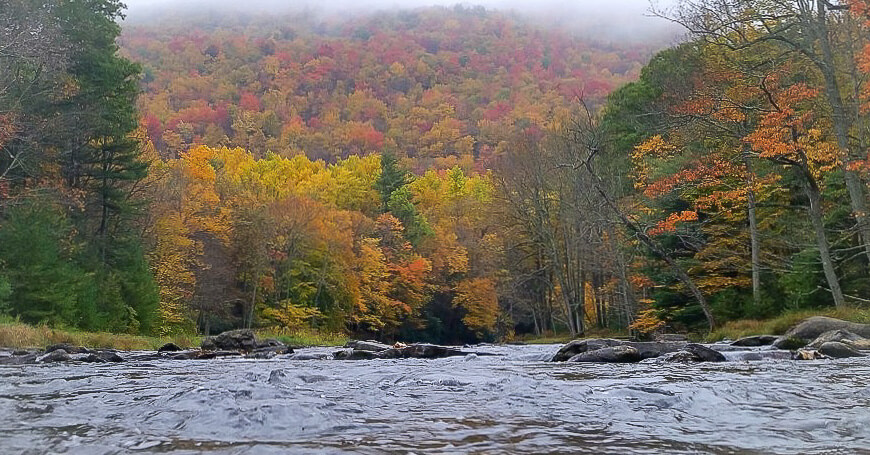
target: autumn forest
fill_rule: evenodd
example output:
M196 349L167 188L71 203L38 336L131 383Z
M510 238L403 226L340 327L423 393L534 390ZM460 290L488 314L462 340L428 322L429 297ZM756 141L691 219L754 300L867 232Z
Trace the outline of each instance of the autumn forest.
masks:
M161 15L125 22L118 0L13 0L0 11L0 314L30 324L148 335L207 334L248 326L283 333L310 331L380 339L458 343L601 331L640 335L672 330L706 332L729 320L770 318L789 310L851 306L870 303L870 80L870 1L815 1L684 0L654 13L684 30L678 45L673 34L647 41L617 41L505 11L468 6L415 8L344 16L315 13Z

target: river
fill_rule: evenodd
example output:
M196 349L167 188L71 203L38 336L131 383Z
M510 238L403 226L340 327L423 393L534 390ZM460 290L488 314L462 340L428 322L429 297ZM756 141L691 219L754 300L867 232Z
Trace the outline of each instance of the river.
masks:
M544 362L559 346L496 346L474 348L500 356L472 356L430 360L373 360L369 361L224 359L195 361L130 361L119 364L53 364L0 367L0 454L120 454L125 453L214 454L329 453L394 454L478 453L483 454L547 453L582 454L708 453L717 454L870 453L870 362L865 358L824 361L779 361L673 364L577 364Z

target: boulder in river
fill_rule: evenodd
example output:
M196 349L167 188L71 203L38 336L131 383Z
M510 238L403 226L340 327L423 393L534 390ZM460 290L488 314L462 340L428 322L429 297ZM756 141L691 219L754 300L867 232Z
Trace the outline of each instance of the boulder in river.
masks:
M378 353L379 358L417 358L428 359L441 358L455 356L464 356L468 353L455 348L429 344L422 343L418 344L414 344L402 347L394 347Z
M846 330L839 329L822 333L806 346L812 348L819 349L824 343L829 342L849 343L865 339L866 338Z
M337 351L333 354L333 358L337 360L369 360L379 358L379 356L375 352L364 350L359 350L351 348L348 348Z
M802 343L806 345L827 331L844 330L860 336L864 338L870 338L870 324L861 324L828 317L818 316L814 316L806 319L790 329L774 343L774 346L783 349L787 349L794 348L795 343Z
M70 354L80 354L92 352L90 350L84 347L79 346L75 346L67 343L59 343L61 344L56 344L46 347L45 354L57 350L63 350Z
M684 348L678 351L665 353L657 357L651 358L654 363L684 363L707 362L723 362L727 360L723 354L715 350L699 344L687 343Z
M351 348L355 350L375 352L379 352L384 351L391 348L392 346L370 340L368 341L362 341L352 340L345 344L344 348Z
M612 339L586 339L582 340L575 340L565 345L553 356L552 361L566 361L579 354L586 352L609 347L620 346L629 346L637 350L640 355L641 359L645 359L658 357L666 353L675 352L685 349L689 343L683 342L638 342L624 341Z
M57 348L59 349L54 349L37 358L35 362L42 363L46 363L63 362L71 360L71 356L66 350Z
M609 363L633 363L641 361L641 355L639 351L633 347L625 345L619 345L597 349L580 353L570 358L567 362L586 362Z
M693 343L688 343L683 350L692 353L699 361L706 362L722 362L726 361L726 357L721 353L705 346Z
M169 342L160 347L157 351L158 353L169 352L177 352L182 351L182 348L181 348L174 343L170 342Z
M823 343L817 350L824 355L833 358L838 358L861 357L865 355L844 343L833 341Z
M758 335L752 336L744 337L730 343L733 346L748 347L752 347L767 346L771 345L776 341L778 337L774 335Z
M227 331L215 336L205 338L201 345L202 349L211 351L222 350L232 350L248 352L255 350L258 346L257 338L251 329L240 329L238 330Z

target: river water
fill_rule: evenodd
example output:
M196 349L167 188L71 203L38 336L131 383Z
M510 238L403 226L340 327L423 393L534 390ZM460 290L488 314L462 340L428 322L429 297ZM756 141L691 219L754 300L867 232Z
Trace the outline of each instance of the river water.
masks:
M0 454L214 453L218 454L325 453L398 454L463 453L497 454L532 453L598 454L697 453L727 454L870 453L870 362L865 358L830 361L777 361L682 364L576 364L544 362L559 346L499 346L474 348L501 356L473 356L431 360L374 360L368 361L223 359L200 361L130 361L120 364L62 364L0 366Z

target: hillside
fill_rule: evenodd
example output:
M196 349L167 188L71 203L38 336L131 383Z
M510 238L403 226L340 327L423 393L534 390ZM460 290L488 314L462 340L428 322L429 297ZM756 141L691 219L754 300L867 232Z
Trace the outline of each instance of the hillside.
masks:
M547 128L556 119L564 118L578 95L599 102L613 89L637 77L640 69L659 45L601 43L562 28L548 28L518 16L485 9L431 7L342 19L303 13L274 16L212 14L198 19L163 18L126 26L121 41L123 52L144 67L144 93L140 98L140 108L149 136L163 156L174 156L193 145L240 146L262 157L267 150L286 156L301 154L330 162L355 154L394 153L417 173L429 168L449 168L458 165L466 171L488 168L493 155L503 152L511 133Z

